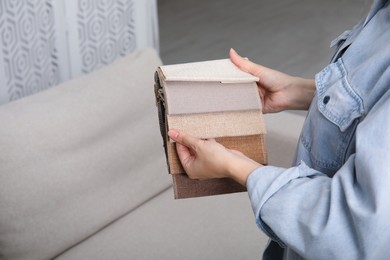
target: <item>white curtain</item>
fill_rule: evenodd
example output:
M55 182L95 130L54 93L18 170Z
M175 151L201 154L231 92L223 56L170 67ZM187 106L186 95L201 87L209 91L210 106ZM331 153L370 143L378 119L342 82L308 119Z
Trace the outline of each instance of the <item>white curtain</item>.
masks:
M119 57L135 50L150 47L158 49L157 0L17 0L0 0L0 104L8 102L37 92L55 85L63 81L97 69L110 63Z

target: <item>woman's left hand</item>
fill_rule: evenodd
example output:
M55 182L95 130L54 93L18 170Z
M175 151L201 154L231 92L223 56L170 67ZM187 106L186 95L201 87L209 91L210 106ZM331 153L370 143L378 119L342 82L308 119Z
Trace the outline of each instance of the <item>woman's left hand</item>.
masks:
M209 139L205 140L194 137L189 134L176 130L170 130L168 134L176 143L176 147L180 161L185 171L191 179L200 179L221 178L228 177L233 179L244 186L246 186L246 180L252 171L261 166L260 164L247 157L240 152L235 150L231 150L218 143L213 139Z

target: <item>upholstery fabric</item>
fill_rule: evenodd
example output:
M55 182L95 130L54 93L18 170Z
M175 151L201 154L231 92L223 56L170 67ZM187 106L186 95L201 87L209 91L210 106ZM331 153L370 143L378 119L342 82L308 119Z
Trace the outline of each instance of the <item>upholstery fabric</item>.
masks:
M169 115L216 112L239 111L246 110L257 110L261 107L259 98L258 97L258 89L255 82L247 83L232 83L210 82L198 82L176 81L172 81L168 82L164 82L164 88L168 111L167 112ZM222 89L223 94L220 93Z
M253 76L238 69L236 67L229 59L220 59L222 60L217 60L197 62L180 64L171 65L167 65L160 67L162 78L166 81L192 81L213 82L217 82L234 83L232 82L243 83L254 82L258 81L258 78Z
M262 164L267 164L267 153L265 147L266 147L264 137L261 133L257 135L244 136L230 137L224 137L216 138L216 141L221 144L230 149L238 150L244 154L248 157ZM176 151L176 146L174 142L168 142L168 158L169 172L172 174L184 174L185 172L181 165L178 155Z
M246 190L232 180L220 179L199 182L189 179L180 163L174 143L170 141L167 135L167 131L174 128L182 130L201 138L217 138L217 141L230 148L238 150L262 164L267 164L267 154L264 141L265 128L261 108L261 104L256 83L257 78L238 69L229 59L221 60L172 65L160 66L155 73L155 87L156 103L159 109L159 117L160 129L164 144L169 172L173 175L173 185L176 199L230 193Z
M28 97L0 106L0 146L2 150L0 154L0 259L50 259L84 240L154 196L157 191L161 191L170 186L171 180L165 168L165 159L160 147L162 143L158 131L157 117L144 117L142 113L157 114L153 102L153 92L141 91L154 83L152 75L155 69L161 62L154 50L147 50L129 55L97 71ZM149 189L143 188L146 182Z
M82 243L70 249L55 260L184 260L221 259L225 260L242 259L258 259L267 240L253 225L253 214L246 193L236 193L232 195L224 195L185 200L172 200L172 189L168 189L142 206L133 211Z
M209 113L192 114L182 115L167 115L167 120L169 129L179 129L200 138L209 138L243 136L261 134L265 134L265 128L261 110L252 110L250 111L235 111L231 112Z
M182 199L203 196L208 196L239 192L246 191L246 188L229 178L217 179L199 180L195 180L189 179L186 175L182 174L173 174L172 176L174 188L174 197Z

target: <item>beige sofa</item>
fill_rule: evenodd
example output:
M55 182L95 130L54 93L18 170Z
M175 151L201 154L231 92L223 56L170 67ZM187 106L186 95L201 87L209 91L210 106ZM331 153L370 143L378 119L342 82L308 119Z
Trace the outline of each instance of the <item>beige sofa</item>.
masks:
M37 94L0 106L0 259L225 259L258 259L268 239L257 229L246 193L174 201L171 186L171 179L167 172L158 123L153 90L153 73L161 61L154 50L150 49L131 54L104 68ZM303 120L302 116L286 113L266 117L270 163L287 166L291 160L299 130Z

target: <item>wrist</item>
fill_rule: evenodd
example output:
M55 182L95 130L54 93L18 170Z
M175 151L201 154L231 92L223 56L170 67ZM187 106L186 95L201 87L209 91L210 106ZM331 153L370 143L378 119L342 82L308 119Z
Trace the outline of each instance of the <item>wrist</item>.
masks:
M296 110L308 110L309 107L314 96L316 88L314 79L307 79L298 77L294 77L291 84L290 88L289 98L290 96L290 102L289 109Z
M245 187L247 179L251 173L262 165L258 163L257 162L245 157L245 158L240 159L239 163L235 160L233 160L229 161L227 169L228 169L227 173L229 178L233 179L234 180Z

